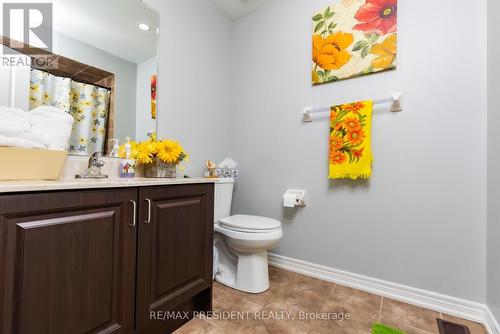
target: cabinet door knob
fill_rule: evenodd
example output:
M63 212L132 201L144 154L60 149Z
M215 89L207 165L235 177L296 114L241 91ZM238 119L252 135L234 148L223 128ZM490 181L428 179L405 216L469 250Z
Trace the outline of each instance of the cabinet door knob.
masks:
M137 205L136 201L132 200L128 201L133 204L133 214L132 223L128 226L135 227L136 225L137 209Z
M150 199L146 199L146 201L148 204L148 211L147 220L145 222L146 224L150 224L151 222L151 207L152 203Z

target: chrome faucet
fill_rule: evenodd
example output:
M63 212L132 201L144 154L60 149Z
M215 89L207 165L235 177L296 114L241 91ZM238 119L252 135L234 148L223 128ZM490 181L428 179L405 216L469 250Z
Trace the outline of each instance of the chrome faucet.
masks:
M99 152L94 152L90 157L88 163L88 169L83 173L75 176L75 178L80 179L101 179L108 178L108 175L106 175L102 174L101 169L105 164L105 162L99 159Z

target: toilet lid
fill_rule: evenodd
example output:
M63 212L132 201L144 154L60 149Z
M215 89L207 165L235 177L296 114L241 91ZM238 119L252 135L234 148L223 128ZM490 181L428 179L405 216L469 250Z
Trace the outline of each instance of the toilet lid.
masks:
M229 217L223 218L219 220L220 224L225 227L229 228L233 228L245 230L270 230L277 229L281 227L281 222L277 220L265 217L245 215L235 215Z

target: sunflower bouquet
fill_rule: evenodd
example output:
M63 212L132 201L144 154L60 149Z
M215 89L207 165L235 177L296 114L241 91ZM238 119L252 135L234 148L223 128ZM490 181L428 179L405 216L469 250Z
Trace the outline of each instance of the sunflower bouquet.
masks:
M135 159L137 164L145 166L145 177L175 177L175 173L176 167L182 162L188 161L188 156L183 147L178 142L168 139L158 140L154 134L150 139L142 142L130 142L131 149L130 152L130 158ZM125 145L121 145L118 155L122 158L126 156L126 152Z

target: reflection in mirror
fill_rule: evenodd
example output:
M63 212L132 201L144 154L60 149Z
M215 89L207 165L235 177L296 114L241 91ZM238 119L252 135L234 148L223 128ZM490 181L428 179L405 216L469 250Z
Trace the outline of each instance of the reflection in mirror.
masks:
M78 155L90 155L95 152L107 154L112 151L109 143L118 138L122 144L127 136L143 141L149 133L156 131L157 106L156 80L158 69L158 50L159 16L139 0L55 0L53 7L54 15L53 38L53 64L47 67L44 61L41 65L32 59L29 74L23 77L29 77L29 93L25 94L22 88L17 90L27 104L21 109L32 110L41 106L54 106L72 115L75 121L68 147L69 154Z

